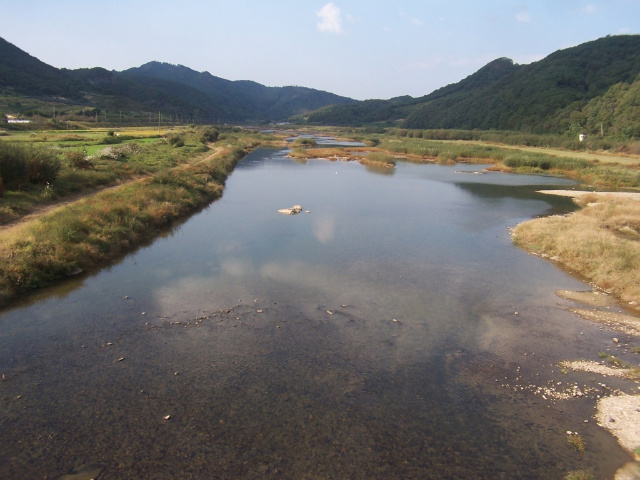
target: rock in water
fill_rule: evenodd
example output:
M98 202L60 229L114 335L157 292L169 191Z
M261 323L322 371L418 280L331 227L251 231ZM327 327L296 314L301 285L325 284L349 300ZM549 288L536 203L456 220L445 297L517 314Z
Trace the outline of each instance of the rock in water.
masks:
M298 205L294 205L293 207L278 210L278 213L280 213L288 215L294 215L298 214L302 212L302 206Z

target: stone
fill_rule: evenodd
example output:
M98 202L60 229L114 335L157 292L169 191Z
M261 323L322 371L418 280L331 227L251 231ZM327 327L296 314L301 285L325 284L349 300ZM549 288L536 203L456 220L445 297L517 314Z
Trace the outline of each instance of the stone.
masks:
M303 209L301 205L294 205L294 206L290 208L280 209L279 208L278 213L289 215L295 215L301 213Z

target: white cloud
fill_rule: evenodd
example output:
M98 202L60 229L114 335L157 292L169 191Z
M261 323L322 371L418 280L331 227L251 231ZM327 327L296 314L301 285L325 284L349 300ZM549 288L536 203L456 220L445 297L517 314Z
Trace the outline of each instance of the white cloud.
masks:
M340 8L330 2L315 14L320 19L317 24L317 29L321 32L338 33L342 33L342 21Z
M529 13L525 12L521 12L517 14L516 15L516 19L518 22L525 23L529 23L531 19Z
M423 23L420 19L416 18L415 18L410 22L415 26L421 27L423 24Z

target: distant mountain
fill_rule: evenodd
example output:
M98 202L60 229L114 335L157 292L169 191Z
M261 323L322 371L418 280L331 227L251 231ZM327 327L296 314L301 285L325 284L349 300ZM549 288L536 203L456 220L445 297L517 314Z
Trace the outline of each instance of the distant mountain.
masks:
M349 105L328 106L295 119L313 124L358 125L370 123L401 125L408 128L431 129L441 128L522 130L537 132L565 132L568 127L567 116L572 112L581 112L593 99L625 90L627 97L626 104L640 103L636 95L638 90L628 88L640 73L640 35L623 35L603 38L554 53L542 60L528 65L515 65L511 60L504 58L497 59L458 83L449 85L420 98L403 97L386 101L370 101ZM579 121L580 113L573 115L573 122ZM586 118L577 127L585 127ZM616 121L609 115L610 126ZM612 89L615 85L627 85ZM625 114L630 118L628 107Z
M252 81L231 81L216 77L207 72L197 72L184 66L157 62L151 62L139 67L130 69L122 72L122 76L133 76L171 81L194 88L206 94L218 106L230 115L238 116L244 119L284 119L293 115L317 109L325 105L354 103L354 100L326 92L303 87L267 87Z
M54 68L31 56L0 37L0 89L26 96L63 98L74 103L111 110L123 109L144 112L156 112L161 110L166 114L186 115L214 122L284 120L294 115L308 112L333 103L350 103L354 100L318 90L301 87L267 87L252 81L231 81L216 77L206 72L200 73L183 66L154 62L122 72L109 71L101 68L71 70Z
M28 95L58 95L70 97L79 97L79 85L75 84L65 73L38 60L0 37L0 87L11 87L16 93Z

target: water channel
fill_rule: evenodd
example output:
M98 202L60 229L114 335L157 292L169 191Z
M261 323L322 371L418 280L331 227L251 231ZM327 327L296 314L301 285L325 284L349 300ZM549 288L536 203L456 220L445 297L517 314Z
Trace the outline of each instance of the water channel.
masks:
M540 387L562 389L558 382L594 382L586 375L561 376L556 363L563 359L593 358L611 341L611 334L567 311L569 303L554 295L557 289L589 290L589 286L545 260L529 255L511 244L508 228L537 215L567 212L573 208L570 200L536 193L540 188L571 187L570 182L556 178L483 172L483 165L421 165L399 162L395 169L375 169L353 162L293 161L282 151L261 149L245 157L228 180L223 197L158 240L96 274L76 278L37 294L0 314L0 430L0 477L4 479L45 478L155 479L198 478L368 479L373 478L474 479L561 478L570 470L586 469L605 479L630 458L593 419L596 394L568 400L540 394ZM584 454L567 445L566 430L580 431L589 448ZM276 210L300 204L309 213L287 216Z

